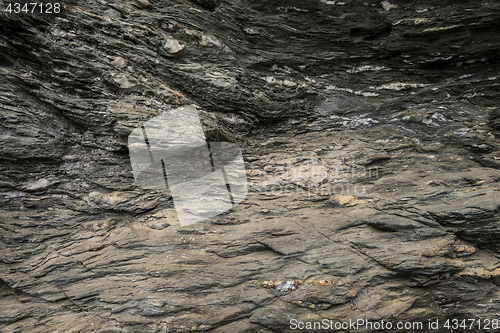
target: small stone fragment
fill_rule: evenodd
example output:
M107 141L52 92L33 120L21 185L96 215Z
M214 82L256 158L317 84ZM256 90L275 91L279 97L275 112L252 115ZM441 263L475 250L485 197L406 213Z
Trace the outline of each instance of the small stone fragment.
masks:
M112 64L121 69L125 68L127 66L127 62L124 58L120 57L116 57L113 62L114 63Z
M169 38L165 41L164 46L164 47L169 54L175 54L179 52L184 49L185 46L181 44L178 40L170 38Z
M50 182L47 179L43 178L36 181L29 183L24 186L23 187L24 190L31 191L35 191L42 190L50 186Z
M123 89L127 89L136 86L136 84L132 82L131 81L125 74L115 74L111 79L111 83L116 86Z
M283 282L276 286L276 290L280 291L284 291L293 290L295 289L295 285L294 281L285 281L287 282Z
M276 284L274 281L264 281L262 284L263 287L267 289L271 289L275 288Z
M382 1L381 4L384 9L384 10L388 11L392 9L399 7L396 5L391 4L389 1Z
M222 46L221 42L215 38L215 37L203 34L201 36L200 44L203 46L214 46L218 47Z

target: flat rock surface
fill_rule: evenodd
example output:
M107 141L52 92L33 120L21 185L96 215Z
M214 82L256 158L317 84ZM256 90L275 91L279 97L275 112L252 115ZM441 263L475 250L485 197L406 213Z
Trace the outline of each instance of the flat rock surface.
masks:
M292 332L291 322L355 321L423 323L423 329L394 329L386 332L426 332L429 320L441 323L433 332L493 332L485 327L445 327L446 320L490 320L490 328L498 327L500 304L500 114L498 110L500 74L500 4L496 1L382 1L231 1L185 0L89 1L66 2L58 16L0 12L0 295L0 332ZM229 141L241 145L248 182L248 197L229 212L189 226L180 227L170 190L146 190L134 185L126 139L134 128L167 110L186 105L196 105L208 141ZM385 331L362 326L361 332Z

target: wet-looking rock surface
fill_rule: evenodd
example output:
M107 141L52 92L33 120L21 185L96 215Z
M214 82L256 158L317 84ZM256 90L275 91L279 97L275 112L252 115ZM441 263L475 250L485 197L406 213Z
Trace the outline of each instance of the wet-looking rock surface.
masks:
M61 12L54 14L5 12L9 1L3 0L0 17L0 332L275 332L302 331L298 323L364 321L393 323L392 330L361 326L358 332L429 331L429 321L440 323L432 332L493 332L500 318L500 49L500 3L496 1L439 1L213 0L88 0L61 2ZM181 228L169 190L145 190L134 184L126 139L134 128L170 109L195 104L208 140L238 143L243 151L249 194L243 202L225 214ZM423 323L421 328L395 328L397 323Z

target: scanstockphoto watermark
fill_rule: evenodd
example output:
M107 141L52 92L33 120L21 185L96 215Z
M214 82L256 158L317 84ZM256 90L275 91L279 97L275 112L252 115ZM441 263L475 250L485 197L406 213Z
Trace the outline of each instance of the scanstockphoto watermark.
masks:
M326 318L320 321L300 321L296 319L290 319L289 324L290 330L313 330L315 331L322 330L330 332L334 331L351 332L363 332L375 330L380 332L384 331L391 332L395 330L400 331L416 332L423 331L421 332L445 331L453 332L458 330L472 332L480 331L489 332L487 331L496 332L500 329L500 319L490 319L486 318L480 319L475 318L455 319L429 319L426 321L397 321L375 320L366 319L332 320Z
M394 322L381 320L377 320L361 319L340 321L336 320L324 319L320 321L300 321L296 319L291 319L289 323L290 330L308 330L341 331L348 331L359 332L373 330L381 331L386 330L389 332L393 330L399 330L422 331L426 328L429 328L430 322L426 323L419 321L398 321Z
M128 144L132 169L136 185L145 189L170 189L180 226L184 226L203 221L226 212L244 200L248 192L245 166L240 148L236 144L228 142L207 142L203 130L197 110L194 106L187 106L168 111L146 122L132 131L128 138Z
M294 194L309 198L318 195L348 195L361 196L367 193L365 185L361 184L345 184L341 183L337 184L327 184L316 187L306 187L291 183L287 184L275 184L263 186L249 184L249 193L268 196L274 196Z

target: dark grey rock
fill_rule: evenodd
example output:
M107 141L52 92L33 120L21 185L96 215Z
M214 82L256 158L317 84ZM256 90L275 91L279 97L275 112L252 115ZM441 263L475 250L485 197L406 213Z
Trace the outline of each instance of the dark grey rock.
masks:
M96 1L66 1L60 15L0 13L0 229L0 331L5 332L198 332L288 332L291 318L301 321L358 319L416 321L456 319L497 319L499 311L500 257L500 183L499 98L500 4L496 1L382 1L226 1L178 0ZM147 191L134 184L126 138L135 127L167 110L193 104L197 107L207 140L237 142L243 150L249 184L248 199L226 214L181 229L169 191Z

